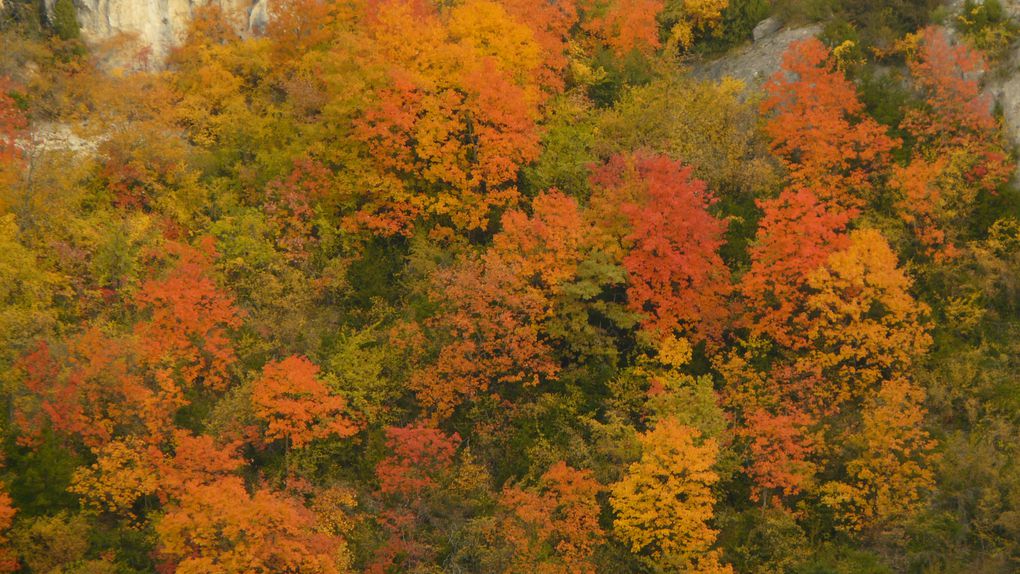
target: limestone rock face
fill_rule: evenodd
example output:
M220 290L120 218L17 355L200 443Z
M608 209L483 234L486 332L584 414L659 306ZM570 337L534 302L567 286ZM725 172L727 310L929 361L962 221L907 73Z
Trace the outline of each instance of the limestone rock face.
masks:
M985 92L990 94L999 107L1002 113L1004 131L1014 145L1020 145L1020 72L1016 63L1007 63L1008 68L991 77L985 84ZM1020 60L1020 48L1017 48L1012 61ZM1018 165L1017 180L1020 181L1020 167Z
M694 71L695 75L706 78L717 79L730 77L738 79L749 85L756 85L764 81L779 69L784 52L793 42L818 35L822 30L820 24L780 30L772 30L766 35L765 30L779 23L775 21L764 27L760 38L756 36L755 42L713 61L697 67ZM760 26L769 20L765 20Z
M267 0L74 0L83 38L88 42L97 43L122 35L134 37L139 47L148 47L151 51L151 59L156 66L163 61L171 48L182 40L195 10L199 7L210 3L218 5L235 23L239 31L246 33L264 28L268 15ZM47 8L51 9L55 0L46 0Z
M782 21L776 16L772 16L758 23L753 29L752 34L754 42L757 43L779 31L782 26Z

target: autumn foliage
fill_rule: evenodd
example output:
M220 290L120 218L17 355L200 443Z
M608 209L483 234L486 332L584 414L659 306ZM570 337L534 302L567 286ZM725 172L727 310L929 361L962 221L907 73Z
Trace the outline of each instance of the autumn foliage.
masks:
M728 272L718 253L726 225L707 210L715 200L703 182L692 178L691 170L663 156L638 156L631 157L616 156L593 175L593 183L601 192L596 209L598 214L606 218L610 232L617 230L619 245L624 251L622 263L628 274L628 303L631 309L646 316L643 326L651 331L666 334L676 330L700 339L718 336L727 315L725 300L730 288Z
M709 0L289 0L195 3L183 10L116 11L115 3L0 1L0 448L0 572L64 574L438 574L729 574L1014 572L1020 556L1020 408L1015 385L1020 353L1020 215L1008 103L1017 26L995 1L950 3L932 13L930 2ZM156 25L100 43L95 21L123 29L139 13ZM937 15L954 29L929 26Z
M740 281L739 290L746 300L747 322L753 333L767 335L783 345L795 348L803 345L804 321L808 318L804 311L807 288L808 274L823 263L831 253L846 246L849 239L844 231L852 213L827 206L809 189L803 188L796 191L786 189L777 198L758 202L764 214L759 222L754 243L750 249L751 267Z
M837 67L828 49L818 39L810 38L793 44L783 57L782 69L773 76L766 85L768 96L762 103L762 111L770 117L765 130L771 139L774 152L787 168L792 186L809 188L822 199L846 209L859 207L873 198L877 181L889 167L889 152L898 145L876 121L867 116L854 86Z
M717 532L709 527L715 501L711 488L720 479L713 469L718 453L718 444L712 439L703 439L697 430L670 419L665 419L639 438L642 449L641 459L629 466L623 479L611 487L611 502L617 517L615 524L616 531L632 550L648 556L651 562L664 567L703 573L730 572L729 567L718 564L718 554L712 548Z
M596 571L593 553L603 534L598 522L600 509L595 496L603 489L591 476L590 471L578 471L559 461L543 474L536 489L526 490L516 486L507 488L502 494L500 504L508 509L510 516L504 526L503 535L509 538L515 550L514 567L522 572L529 571L547 573L591 573Z
M198 486L182 494L180 498L158 522L156 529L161 541L160 552L178 573L237 574L244 572L297 572L317 574L333 574L345 571L343 557L337 554L342 547L338 538L316 531L314 514L293 498L264 488L248 493L240 477L226 477L208 485Z
M0 76L0 183L9 184L16 173L17 161L20 155L17 145L19 139L23 137L29 123L15 101L8 92L12 87L9 79Z
M229 330L240 325L241 319L232 297L221 290L210 275L211 265L216 253L211 238L206 238L196 247L172 242L165 246L166 254L176 258L166 274L153 276L142 284L135 302L148 319L136 325L135 334L139 341L140 358L151 366L158 378L172 381L185 388L200 384L212 390L221 390L225 387L229 369L236 359L228 334Z
M267 437L271 439L285 439L295 447L301 447L311 440L332 436L348 436L355 433L358 427L348 418L346 402L342 398L332 394L318 378L319 368L304 357L292 356L277 362L271 362L264 367L262 376L253 383L252 397L255 414L268 424Z
M538 136L535 124L541 91L537 82L542 61L531 29L514 21L503 6L486 0L477 0L437 14L430 8L398 2L378 2L369 32L377 52L372 56L388 64L388 78L375 94L375 102L358 122L358 133L384 175L379 194L369 200L356 219L362 224L385 233L402 233L417 214L445 216L456 229L472 230L484 226L493 209L513 205L518 196L514 175L521 166L538 156Z
M1009 178L1014 166L997 138L998 124L992 113L992 103L988 94L982 92L979 81L986 68L982 55L963 44L952 45L944 29L931 27L918 34L916 51L908 63L911 73L924 97L924 106L907 112L903 126L916 140L917 153L906 166L895 168L893 184L901 196L897 205L901 217L913 231L924 251L940 261L958 256L959 230L965 227L964 222L972 215L980 194L994 193Z

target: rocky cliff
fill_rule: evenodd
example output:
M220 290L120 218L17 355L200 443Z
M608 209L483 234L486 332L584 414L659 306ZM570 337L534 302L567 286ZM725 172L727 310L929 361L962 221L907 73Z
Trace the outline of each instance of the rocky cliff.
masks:
M233 19L239 31L246 33L256 33L265 27L269 17L269 0L74 0L82 35L86 41L95 44L119 37L134 38L137 48L147 47L151 52L150 63L158 67L173 46L182 40L189 22L197 8L211 3L219 6ZM820 25L787 28L774 17L761 22L754 32L754 41L722 57L695 67L694 74L704 78L718 79L728 75L752 85L760 83L778 69L782 54L790 43L820 33ZM1010 58L986 82L986 90L993 95L1003 111L1006 131L1015 142L1020 143L1020 46L1015 46ZM1020 19L1020 0L1004 0L1003 5L1012 17ZM947 0L951 13L958 12L964 0ZM45 0L47 8L51 11L56 0Z
M753 43L735 50L725 56L703 64L693 69L696 76L717 80L727 77L739 79L746 84L754 86L769 78L780 66L783 54L793 42L817 35L823 28L819 25L814 25L790 28L783 28L777 19L770 18L761 23L755 30L755 38Z
M781 22L773 18L761 22L755 30L754 41L723 56L696 66L693 70L695 76L717 80L726 76L738 79L753 87L758 86L779 69L782 55L791 43L820 33L823 27L819 24L796 27L784 27ZM1005 133L1015 145L1020 145L1020 41L1013 45L1004 61L997 62L984 79L984 88L1002 112ZM1011 18L1020 21L1020 0L1003 1L1002 5ZM946 4L952 14L958 13L963 4L963 0L952 0ZM1020 182L1020 165L1016 177Z
M267 0L74 0L83 39L92 43L98 43L120 36L133 38L140 47L148 47L151 51L151 61L157 63L162 62L171 48L182 40L192 16L197 8L210 3L218 5L234 20L239 31L246 32L256 31L264 27L268 16ZM51 11L55 0L46 0L47 8Z

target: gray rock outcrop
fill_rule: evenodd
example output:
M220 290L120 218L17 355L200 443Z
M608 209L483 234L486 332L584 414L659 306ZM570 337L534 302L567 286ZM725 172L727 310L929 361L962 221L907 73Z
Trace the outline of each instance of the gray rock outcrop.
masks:
M268 19L267 0L74 0L82 36L89 43L98 44L120 36L134 38L137 48L147 48L150 53L150 62L157 66L164 61L169 51L183 39L190 21L197 8L209 4L218 5L234 22L239 31L244 33L263 29ZM55 0L46 0L47 9L52 10Z
M773 35L780 30L782 26L782 22L777 16L773 16L761 21L753 28L752 35L754 42L757 43Z
M780 30L778 21L771 18L755 26L756 40L753 44L748 45L715 60L696 67L694 71L695 76L719 80L724 77L736 78L748 85L754 85L762 82L779 69L783 53L793 42L818 35L822 29L820 25L814 25Z

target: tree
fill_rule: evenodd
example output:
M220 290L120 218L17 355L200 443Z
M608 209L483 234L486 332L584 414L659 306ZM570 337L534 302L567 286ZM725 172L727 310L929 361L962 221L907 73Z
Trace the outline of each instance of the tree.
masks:
M692 167L696 178L702 180L724 200L728 196L758 196L772 189L778 179L768 140L762 129L758 107L751 88L736 80L727 79L717 82L693 79L685 75L670 75L640 86L633 86L626 90L612 109L599 114L594 131L595 151L600 154L624 153L642 149L655 150Z
M773 489L787 496L796 494L811 487L817 466L810 460L815 451L811 437L806 434L814 422L802 412L775 415L761 408L749 412L745 417L745 426L737 431L750 441L749 450L750 457L749 474L754 482L751 498L757 502Z
M428 324L442 344L436 362L424 370L412 383L423 403L436 410L436 416L445 417L458 405L495 384L522 384L532 386L544 380L553 380L559 368L552 356L552 347L544 328L557 299L574 279L587 250L589 226L576 200L554 190L537 195L531 205L531 217L521 210L507 211L502 218L502 230L493 237L492 245L480 256L467 255L450 268L437 270L432 277L432 299L442 306Z
M0 491L0 572L17 572L20 568L18 560L16 556L9 546L9 538L8 533L12 525L17 510L13 505L13 501L9 494L5 491Z
M65 511L52 516L37 517L21 524L12 537L14 545L25 564L33 572L62 572L84 561L89 549L89 523L82 514L68 515Z
M1013 173L1013 163L1003 145L998 122L993 116L990 95L982 92L978 79L986 69L982 55L963 44L951 45L944 28L930 27L920 32L916 50L907 62L915 83L924 97L924 105L908 111L902 123L904 128L915 140L912 160L905 166L896 168L892 183L901 194L896 205L900 216L910 227L928 255L942 260L958 255L958 242L966 231L981 193L994 193Z
M93 326L67 339L66 369L62 367L48 345L42 343L21 359L21 366L26 375L24 384L28 394L19 401L16 415L25 426L23 441L32 442L46 419L56 431L80 437L87 446L97 449L120 436L145 433L157 440L168 435L172 429L176 412L191 401L185 394L199 383L210 390L224 390L227 384L228 369L236 358L227 330L240 326L240 314L233 304L233 299L220 290L210 276L213 251L210 241L204 241L201 250L171 242L167 250L178 257L167 274L144 281L134 299L135 305L147 315L133 326L134 338L107 333Z
M921 108L908 111L902 126L925 146L942 148L974 138L987 142L997 134L997 123L992 114L991 94L983 93L978 82L987 67L981 53L962 43L952 44L944 28L933 26L924 29L918 34L916 48L907 63L915 84L921 91L925 100Z
M762 200L757 203L763 212L750 252L751 267L740 279L739 290L745 302L744 319L754 335L766 335L782 346L797 349L806 345L804 329L809 318L804 307L808 294L807 285L808 275L825 262L830 254L847 246L848 237L844 230L851 216L850 212L834 209L819 201L813 192L806 188L795 190L784 190L776 199Z
M578 471L560 461L551 466L541 477L536 488L526 490L518 486L506 487L499 502L510 514L508 520L499 524L500 535L509 539L514 549L512 572L538 572L544 574L570 573L589 574L596 572L597 564L594 558L594 549L599 544L604 533L599 525L600 508L596 496L603 489L592 477L590 471Z
M664 0L615 0L606 5L602 14L586 20L584 24L586 30L600 40L618 56L625 56L634 51L650 54L660 47L658 17L665 5Z
M438 429L422 425L413 425L405 427L390 427L386 429L387 446L392 452L376 466L376 475L379 481L380 492L384 494L413 498L420 496L421 492L436 485L437 475L449 469L461 440L459 434L447 435Z
M340 538L317 530L315 516L295 499L261 487L249 495L240 477L230 476L183 491L178 502L170 506L155 526L160 552L174 572L181 574L242 574L256 572L275 572L295 574L338 574L346 571L347 558L342 554L346 547Z
M593 200L593 209L609 241L624 251L621 259L628 276L628 304L631 310L646 315L642 326L650 332L666 335L678 330L695 340L718 338L728 315L726 298L730 290L729 273L717 251L724 243L725 222L712 216L707 209L716 200L702 181L691 178L691 169L662 156L637 155L632 157L616 156L593 174L593 184L598 191Z
M60 294L65 283L60 275L49 270L34 251L23 245L19 238L19 229L13 213L0 216L0 310L0 364L7 366L35 339L49 332L56 324L56 310L54 306L54 297Z
M534 386L542 381L554 378L559 368L551 355L551 347L541 336L540 321L548 313L549 302L545 294L527 283L528 277L517 274L519 270L498 257L477 258L469 257L457 263L453 268L439 270L432 278L432 298L441 304L440 311L427 323L440 344L436 360L416 374L411 384L420 402L441 419L449 416L457 406L490 388L493 384Z
M228 383L229 369L237 359L228 332L241 325L241 313L234 305L234 299L218 287L212 275L212 264L216 254L212 238L206 237L195 247L175 242L167 242L164 252L176 258L167 272L161 276L155 274L143 282L134 301L147 318L135 325L141 358L158 378L175 382L183 390L199 384L210 390L224 390Z
M900 217L910 227L927 254L939 258L955 256L956 252L953 230L959 229L977 195L977 189L963 182L950 182L951 175L947 173L947 157L942 157L931 163L917 157L905 167L895 167L892 184L903 196L897 203Z
M131 369L133 354L128 342L108 336L97 328L91 328L67 340L67 367L63 367L46 342L39 342L33 350L22 357L17 366L26 374L23 383L27 394L19 399L15 406L15 417L24 434L18 440L24 444L34 444L47 422L54 431L80 438L90 448L100 448L123 434L151 432L157 434L167 429L174 411L181 406L183 399L175 392L157 394L145 385L141 377Z
M531 30L543 61L542 66L537 75L539 83L547 93L560 93L564 87L564 81L562 76L568 65L568 51L571 33L571 28L578 22L578 8L575 1L566 0L553 3L542 0L501 0L500 3L515 20L528 26Z
M923 427L925 415L923 390L901 377L884 382L875 396L864 405L861 434L858 438L861 452L846 465L850 481L828 483L822 487L822 502L836 510L841 527L851 531L863 529L881 529L914 516L922 509L926 498L935 486L933 467L938 458L934 451L936 443Z
M28 122L17 102L9 93L12 84L8 78L0 76L0 184L7 185L12 184L19 172L21 155L17 143L24 137Z
M268 423L267 437L274 439L286 439L298 449L313 440L333 436L344 437L354 435L358 427L348 416L346 400L331 393L318 377L320 368L303 356L290 356L278 362L267 363L263 369L262 376L254 382L252 398L257 416Z
M485 0L472 0L440 13L423 6L395 1L378 3L367 27L374 57L389 70L387 81L372 93L372 101L357 122L356 131L383 178L374 185L379 192L367 198L353 221L358 225L383 234L406 233L412 220L419 215L439 218L461 231L485 228L494 209L515 204L518 198L516 183L518 169L537 157L539 149L536 125L540 90L535 82L542 62L531 29L513 20L502 6Z
M87 468L79 468L75 473L72 484L69 490L82 498L85 507L100 512L106 512L130 518L135 517L135 504L146 497L155 495L159 487L159 478L155 472L154 461L145 444L136 437L108 443L95 451L97 462Z
M271 40L279 63L289 63L299 59L311 51L325 47L333 37L337 16L336 6L316 0L283 0L272 4L271 13L266 26L266 34Z
M551 296L559 293L564 284L574 278L587 243L587 229L581 209L576 200L557 190L552 190L538 194L531 203L531 216L520 210L512 210L505 213L501 219L502 229L493 238L491 250L486 257L487 263L507 266L523 285L538 285Z
M765 129L772 141L772 148L789 172L790 185L795 188L809 187L819 198L843 208L861 207L871 200L878 180L888 168L889 152L899 144L887 135L885 128L867 116L853 84L838 69L827 48L817 39L812 38L792 43L783 56L782 68L766 84L768 96L762 103L762 111L770 116Z
M386 432L386 443L389 453L375 466L375 475L378 482L378 495L383 506L377 517L387 539L377 549L367 571L373 574L382 574L395 568L402 571L413 571L433 563L440 550L439 546L458 528L456 520L463 511L463 501L456 491L458 481L469 485L471 477L457 473L464 471L455 467L455 455L462 442L458 433L449 435L438 429L421 424L415 424L404 427L387 427Z
M262 80L271 68L265 43L243 43L234 27L218 4L206 4L195 9L189 22L185 41L169 54L168 62L176 71L168 80L173 96L171 108L173 121L186 133L189 140L199 145L218 148L226 164L275 139L270 129L272 119L278 116L278 108L261 96L258 89L263 87Z
M919 358L923 357L932 341L924 325L928 312L927 306L914 300L910 292L910 279L897 264L897 257L881 234L874 229L862 229L851 232L847 248L830 254L827 263L807 275L810 292L805 305L808 315L812 317L804 332L810 343L810 351L798 358L798 369L805 373L816 372L822 375L821 386L813 390L816 412L829 414L847 401L857 400L877 390L882 382L907 373Z
M61 39L66 40L78 39L80 33L77 18L77 10L74 5L73 0L56 0L52 9L53 12L52 23L54 30Z
M724 11L729 4L729 0L674 0L666 2L660 19L669 30L671 44L676 45L685 50L691 48L698 34L711 33L718 35Z
M169 499L179 500L182 495L190 489L213 484L220 478L234 474L244 466L245 462L238 454L238 444L218 445L210 435L193 435L185 431L174 431L174 450L173 457L160 454L155 457L160 479L160 495L164 503Z
M295 160L293 169L287 177L272 181L267 187L265 207L269 222L276 238L277 246L291 263L302 263L310 257L310 250L318 243L314 227L315 205L327 197L331 188L331 172L322 164L312 160Z
M714 469L719 447L714 439L702 439L698 431L667 418L659 421L656 427L639 436L642 449L641 458L629 466L622 480L611 487L611 503L615 513L614 530L633 552L642 554L657 571L679 571L713 573L731 572L730 567L719 564L717 551L711 549L717 533L707 525L712 518L715 498L711 488L720 479Z

